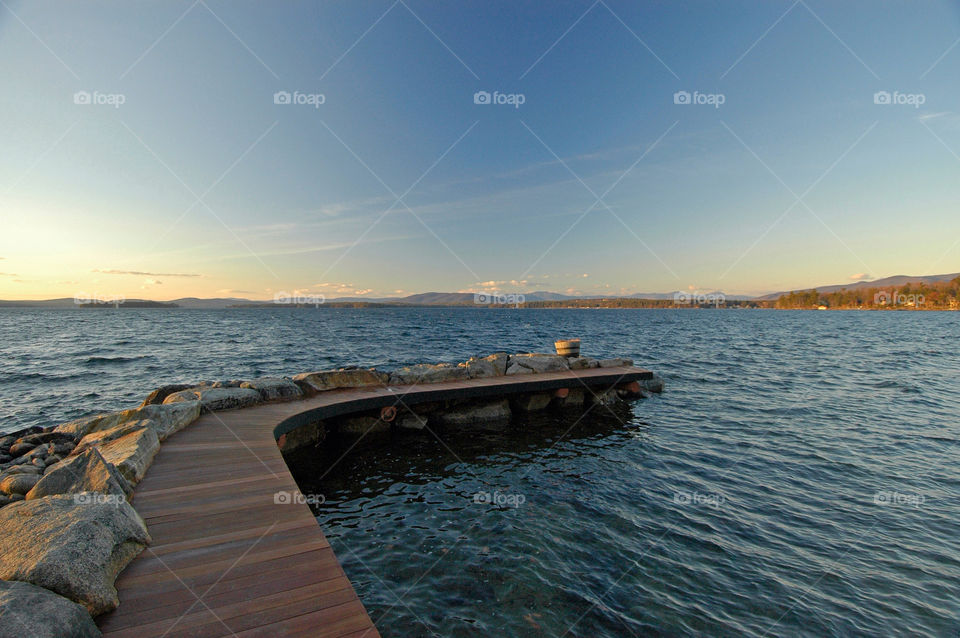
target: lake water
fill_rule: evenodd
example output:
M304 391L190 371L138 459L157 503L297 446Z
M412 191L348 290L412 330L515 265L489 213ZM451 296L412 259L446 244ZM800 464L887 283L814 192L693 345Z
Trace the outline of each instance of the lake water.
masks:
M296 309L265 310L0 310L0 431L56 423L95 411L133 407L158 384L285 374L349 364L389 367L423 361L455 361L494 351L546 351L556 336L579 336L589 356L627 356L665 377L666 392L619 409L546 416L468 432L371 437L349 451L350 440L331 440L321 455L298 454L293 469L303 491L324 494L326 502L314 511L374 621L385 636L661 636L694 635L750 636L959 635L960 610L960 313L713 311L672 310ZM477 494L499 494L502 506L476 502Z

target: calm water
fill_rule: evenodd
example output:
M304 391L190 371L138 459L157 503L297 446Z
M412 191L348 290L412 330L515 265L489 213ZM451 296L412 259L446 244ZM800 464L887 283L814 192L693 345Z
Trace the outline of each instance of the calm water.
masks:
M303 490L326 495L317 517L384 636L606 636L959 635L960 621L960 314L638 310L274 310L190 311L186 310L58 311L0 310L0 430L55 423L99 409L129 408L160 383L282 374L346 364L389 366L421 361L454 361L495 350L546 350L555 336L580 335L586 354L631 356L667 379L667 392L624 409L535 419L472 432L373 437L343 456L351 441L331 441L324 456L300 455L294 469ZM513 499L501 507L474 502L478 491Z

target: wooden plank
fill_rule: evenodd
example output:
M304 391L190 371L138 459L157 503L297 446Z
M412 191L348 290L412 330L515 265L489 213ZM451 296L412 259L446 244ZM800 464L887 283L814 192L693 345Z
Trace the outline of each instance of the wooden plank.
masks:
M531 391L562 387L587 387L647 378L652 373L638 368L624 367L477 379L425 385L347 389L324 392L312 398L205 415L164 443L146 477L135 489L134 504L146 522L154 542L116 580L121 607L97 619L104 636L131 636L136 638L234 635L245 637L309 636L313 638L375 638L379 635L307 505L274 503L274 494L298 489L275 442L275 430L329 411L370 409L387 405Z

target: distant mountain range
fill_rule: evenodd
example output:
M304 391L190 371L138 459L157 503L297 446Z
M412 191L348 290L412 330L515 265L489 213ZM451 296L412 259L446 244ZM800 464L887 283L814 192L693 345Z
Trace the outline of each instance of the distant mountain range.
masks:
M369 303L423 306L462 306L475 304L475 293L429 292L400 297L371 298L353 297L327 298L326 303ZM162 302L138 299L128 299L122 303L127 307L177 307L195 309L220 309L242 306L275 305L273 300L253 300L242 298L212 298L206 299L189 297ZM918 276L899 275L871 281L864 281L815 287L817 291L825 293L848 289L896 287L909 284L946 282L958 277L960 273ZM659 300L673 299L680 291L661 293L636 293L629 295L587 295L573 296L547 291L523 293L524 301L560 301L577 299L620 298ZM77 305L72 297L46 300L10 301L0 300L0 307L73 308ZM755 297L736 295L723 295L729 301L759 301L774 300L790 291L783 291ZM112 307L112 304L97 304L106 307ZM717 290L709 294L723 294ZM810 290L815 288L803 288L797 290Z
M774 300L786 293L814 289L822 293L836 292L842 290L855 290L867 288L883 288L903 286L908 283L913 284L923 283L928 284L951 281L960 275L960 273L919 276L898 275L870 281L859 281L854 283L819 286L775 293L756 297L755 300Z

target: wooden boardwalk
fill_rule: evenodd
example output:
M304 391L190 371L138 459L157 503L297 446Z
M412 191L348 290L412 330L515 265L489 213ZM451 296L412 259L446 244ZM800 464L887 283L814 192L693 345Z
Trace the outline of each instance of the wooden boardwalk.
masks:
M306 503L275 503L276 493L298 491L276 444L276 437L312 420L400 403L410 404L454 398L497 396L567 387L604 386L652 377L650 371L624 367L546 373L411 386L376 387L328 391L307 399L208 414L164 442L144 480L135 489L133 504L148 525L154 544L125 568L117 580L120 608L97 619L104 636L164 637L207 636L308 636L316 638L372 638L379 635Z

